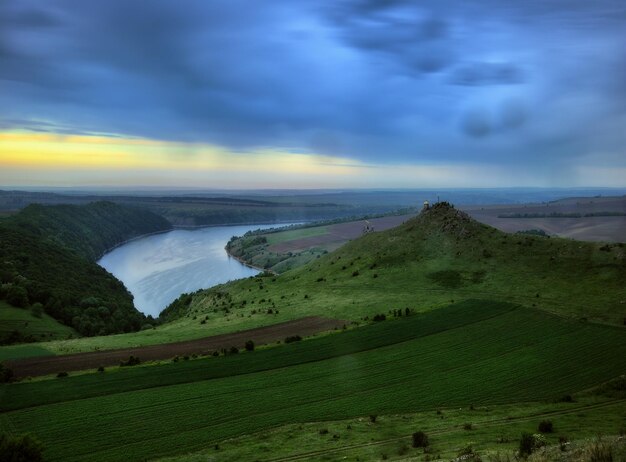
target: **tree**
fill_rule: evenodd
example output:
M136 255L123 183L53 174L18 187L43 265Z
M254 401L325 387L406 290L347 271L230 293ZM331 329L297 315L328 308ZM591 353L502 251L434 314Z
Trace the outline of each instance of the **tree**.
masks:
M28 293L25 288L13 284L8 288L6 298L7 302L13 306L22 308L27 306L29 302L28 297Z
M43 461L43 447L41 443L33 437L27 434L16 436L10 436L3 433L0 437L0 460L4 461L19 462L39 462Z
M429 446L429 442L428 437L423 431L419 431L412 434L412 444L414 448L421 448L419 447L425 448Z
M43 305L40 303L36 303L32 305L31 310L32 315L37 318L41 318L43 314Z
M248 351L254 351L255 346L253 341L251 340L249 340L245 342L245 349Z

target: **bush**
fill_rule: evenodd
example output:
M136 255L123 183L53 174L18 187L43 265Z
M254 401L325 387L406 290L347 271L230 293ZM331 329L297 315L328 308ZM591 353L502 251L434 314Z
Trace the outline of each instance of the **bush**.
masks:
M463 429L465 430L469 430L468 431L473 429L473 425L470 423L466 423L463 425Z
M239 349L237 347L233 346L232 346L229 351L229 354L234 355L232 354L237 354L239 353Z
M121 361L120 364L121 367L132 366L139 365L141 361L140 360L138 357L134 357L132 354L127 361Z
M377 419L377 415L369 415L369 419L371 423L375 423Z
M34 303L31 307L31 312L33 316L37 318L41 318L43 314L43 305L40 303Z
M539 423L538 427L538 431L541 433L552 433L553 431L553 425L551 421L549 420L544 420Z
M97 372L104 372L105 370L104 366L99 366L97 370Z
M13 284L7 289L6 299L8 303L16 307L24 308L28 305L29 301L28 297L28 293L25 288Z
M378 314L373 317L373 321L378 322L387 320L386 319L386 315L384 314Z
M546 442L544 438L541 434L535 434L523 433L520 440L519 451L519 455L522 457L527 457L535 450L546 445Z
M415 448L425 448L429 446L429 442L428 437L423 431L419 431L412 434L412 446Z
M68 373L63 371L64 372L60 372L57 374L57 378L61 378L69 376L68 375Z
M284 339L284 343L291 343L302 340L302 337L298 335L294 335L296 336L289 336Z
M19 462L39 462L43 460L42 451L43 453L43 447L41 443L33 437L27 434L18 436L10 436L3 433L0 437L0 460L4 461Z
M253 341L251 340L249 340L245 342L245 347L246 351L254 351L255 347L255 345Z
M2 363L0 363L0 383L6 383L11 381L13 377L13 371L8 367Z

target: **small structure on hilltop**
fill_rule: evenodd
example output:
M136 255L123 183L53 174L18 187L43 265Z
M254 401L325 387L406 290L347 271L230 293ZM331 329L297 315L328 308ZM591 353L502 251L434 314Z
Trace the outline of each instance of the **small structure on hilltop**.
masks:
M428 200L424 201L422 211L426 211L430 209L430 205Z
M365 225L362 232L363 234L367 234L373 232L374 230L374 228L372 224L367 220L365 220Z

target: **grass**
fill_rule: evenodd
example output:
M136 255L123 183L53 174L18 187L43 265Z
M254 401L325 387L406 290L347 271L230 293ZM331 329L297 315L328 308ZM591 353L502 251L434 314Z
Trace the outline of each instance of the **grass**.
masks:
M433 310L459 300L484 299L512 302L531 308L536 308L575 319L622 325L626 316L626 258L623 245L580 242L566 239L507 234L458 215L454 209L432 210L390 231L369 234L307 264L276 277L256 277L229 283L196 294L187 312L180 319L152 330L128 334L44 343L43 347L58 354L163 343L252 328L311 315L319 315L363 323L365 317L408 307L419 312ZM270 307L274 314L266 314ZM199 324L206 317L206 324Z
M508 454L512 457L518 446L521 433L536 433L536 428L543 415L548 415L555 425L556 432L545 435L548 444L558 446L560 437L566 435L570 441L592 438L599 434L610 435L620 433L626 418L626 401L591 400L587 399L573 403L522 403L513 405L449 408L417 413L379 416L373 425L366 416L335 421L285 425L241 437L220 441L216 450L214 446L198 452L160 459L159 462L198 462L215 459L223 462L246 460L271 460L285 458L296 460L381 460L383 453L390 460L422 459L425 450L411 448L411 434L417 431L425 431L429 438L428 454L434 459L450 461L469 445L483 457L498 454ZM462 428L465 422L472 422L474 428L470 433ZM320 429L327 430L328 434L320 435Z
M213 367L227 376L211 379L199 374L196 381L123 392L122 381L136 382L137 376L119 370L119 382L102 396L84 398L72 385L89 376L53 380L67 390L62 402L38 405L4 413L0 417L0 427L15 433L30 431L44 442L49 460L139 460L200 450L225 439L298 422L320 422L361 417L372 414L383 415L459 407L484 406L530 401L552 400L609 379L624 372L623 359L626 355L626 332L622 329L568 321L538 311L476 302L458 305L418 316L388 321L368 328L239 356L195 361L200 366ZM4 385L0 399L4 406L37 394L35 385L43 387L46 382ZM291 354L297 357L298 364L282 368L278 362L267 370L252 372L259 363L276 361ZM176 369L154 365L151 381ZM362 336L363 344L373 347L363 351L345 350ZM384 332L386 327L400 335L376 341ZM329 359L317 357L325 338ZM457 324L445 330L445 323L456 319ZM102 378L105 387L106 373L92 377ZM341 347L344 334L348 340Z
M16 333L22 338L29 338L35 341L49 340L65 338L77 334L73 329L60 323L45 313L38 317L34 316L30 310L25 308L17 308L12 306L5 302L0 300L0 338L7 338ZM0 349L0 360L7 359L4 349Z

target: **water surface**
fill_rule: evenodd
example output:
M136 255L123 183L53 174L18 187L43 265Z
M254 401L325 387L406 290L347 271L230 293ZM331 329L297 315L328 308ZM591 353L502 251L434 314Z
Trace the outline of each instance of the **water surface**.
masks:
M213 227L190 230L174 230L166 233L143 237L123 245L106 254L97 263L122 281L134 297L134 303L138 310L156 317L161 311L182 293L189 292L257 274L259 271L244 265L228 256L224 248L231 236L241 235L250 230L280 226L275 225L246 225Z

